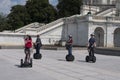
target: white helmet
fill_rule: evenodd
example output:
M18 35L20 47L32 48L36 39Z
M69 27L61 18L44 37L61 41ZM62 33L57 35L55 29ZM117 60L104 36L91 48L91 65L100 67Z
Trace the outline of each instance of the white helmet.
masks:
M69 37L72 37L72 35L69 35Z

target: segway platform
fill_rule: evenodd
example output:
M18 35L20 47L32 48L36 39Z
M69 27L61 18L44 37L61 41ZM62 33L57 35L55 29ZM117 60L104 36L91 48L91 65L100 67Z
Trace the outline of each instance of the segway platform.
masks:
M66 55L66 61L74 61L74 59L75 59L73 55Z
M40 53L34 53L33 57L35 58L33 59L41 59L42 58L42 54Z
M21 59L21 62L20 67L32 67L32 58L31 58L29 63L27 62L23 62L23 59Z
M96 61L96 57L94 56L86 56L86 62L91 62L95 63Z

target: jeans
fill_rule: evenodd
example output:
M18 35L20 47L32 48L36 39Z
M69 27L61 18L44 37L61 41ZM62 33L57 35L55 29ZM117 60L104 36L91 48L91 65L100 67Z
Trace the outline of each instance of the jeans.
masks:
M36 47L36 53L39 54L40 52L40 47Z
M72 46L69 46L68 49L68 55L72 55Z

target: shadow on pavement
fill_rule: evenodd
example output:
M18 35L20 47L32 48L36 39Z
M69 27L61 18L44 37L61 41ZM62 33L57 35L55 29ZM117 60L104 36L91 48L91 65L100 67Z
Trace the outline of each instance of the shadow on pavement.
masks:
M21 66L19 65L13 65L19 68L21 68Z
M64 59L56 59L59 61L67 61Z
M77 60L78 62L82 62L86 63L86 61L84 60Z

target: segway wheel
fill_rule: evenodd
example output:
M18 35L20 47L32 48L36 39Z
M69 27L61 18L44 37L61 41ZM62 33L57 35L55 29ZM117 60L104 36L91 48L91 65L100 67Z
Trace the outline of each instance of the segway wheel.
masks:
M94 64L96 61L96 57L94 55L92 60Z
M21 59L20 67L23 67L23 59Z
M41 59L42 58L42 54L38 53L34 53L33 57L35 58L33 59Z
M89 62L89 56L86 56L86 62Z
M30 66L31 68L33 64L32 59L31 57L30 62Z
M74 61L74 59L75 59L73 55L66 55L66 61Z

